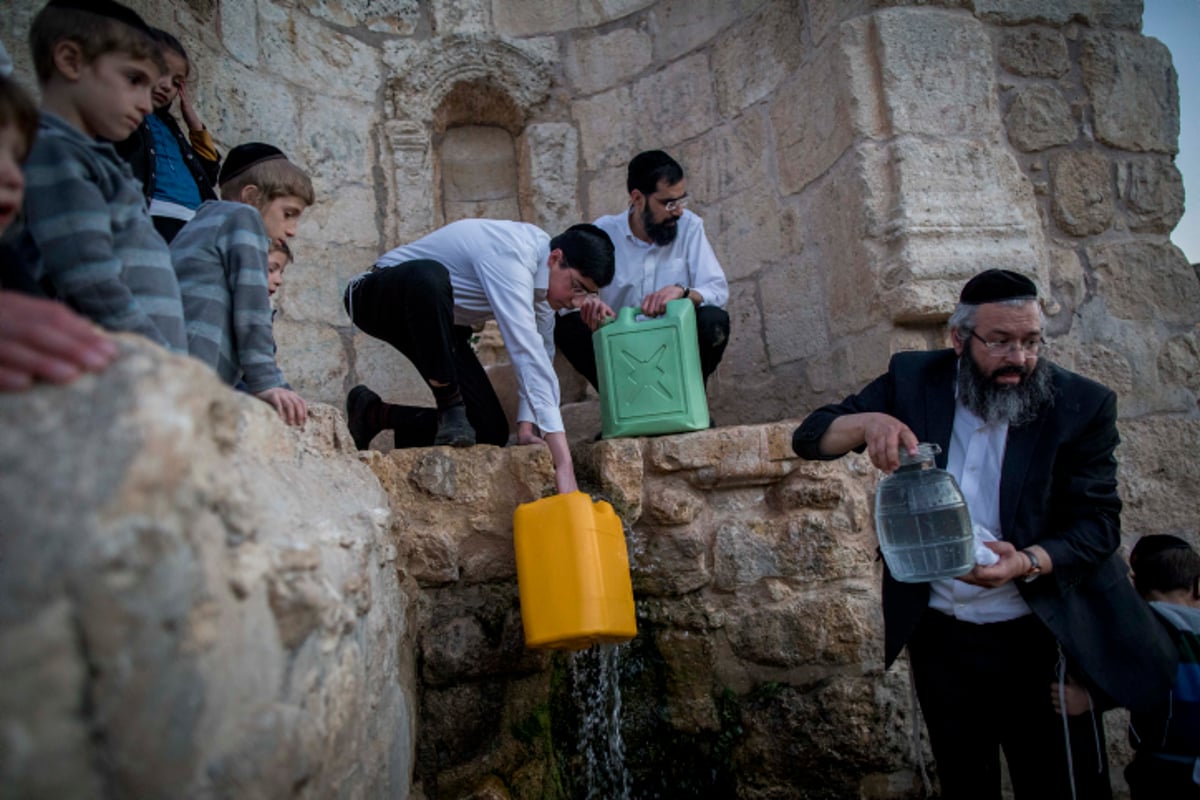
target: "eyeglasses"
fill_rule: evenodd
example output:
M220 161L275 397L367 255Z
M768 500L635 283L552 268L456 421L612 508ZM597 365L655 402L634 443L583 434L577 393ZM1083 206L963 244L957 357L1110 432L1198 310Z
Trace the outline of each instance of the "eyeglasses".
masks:
M572 274L571 279L572 294L575 296L588 296L597 294L597 292L590 289Z
M669 212L673 212L684 209L690 204L691 200L689 196L685 195L683 197L665 200L658 198L654 198Z
M1042 338L1035 338L1023 341L1014 341L1010 340L994 341L985 340L972 330L971 336L980 341L991 356L1006 356L1014 354L1019 351L1026 357L1036 357L1046 343Z

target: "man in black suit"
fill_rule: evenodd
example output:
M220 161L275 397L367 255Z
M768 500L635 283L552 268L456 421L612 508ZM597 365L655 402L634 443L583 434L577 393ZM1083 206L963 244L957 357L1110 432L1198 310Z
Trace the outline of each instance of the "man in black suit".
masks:
M955 580L902 584L884 569L885 667L906 647L945 797L1000 798L999 751L1003 748L1016 797L1110 797L1102 727L1097 713L1068 718L1054 715L1050 685L1068 678L1084 683L1103 706L1153 707L1170 688L1176 657L1170 641L1133 590L1120 554L1120 507L1116 477L1116 396L1108 388L1048 362L1044 352L1042 316L1034 283L1016 272L989 269L968 281L949 323L954 349L895 354L886 373L844 401L810 413L792 437L795 452L807 459L831 459L865 448L875 466L889 473L899 466L900 447L915 455L918 441L939 444L938 465L953 474L963 490L974 528L998 559Z

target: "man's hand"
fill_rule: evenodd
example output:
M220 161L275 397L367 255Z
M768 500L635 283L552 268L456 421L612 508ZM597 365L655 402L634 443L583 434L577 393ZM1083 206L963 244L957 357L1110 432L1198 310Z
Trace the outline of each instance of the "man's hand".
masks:
M544 440L538 435L532 422L519 422L517 428L517 443L521 445L538 444L545 444Z
M112 362L118 352L116 343L88 320L59 302L27 296L13 291L0 291L0 391L24 390L38 381L63 384L71 381L88 371L98 372Z
M280 386L257 393L255 396L273 406L287 425L298 426L303 426L307 418L307 406L304 400L292 390Z
M676 285L671 285L660 289L646 296L643 300L641 308L643 314L652 317L660 316L665 313L667 303L674 300L681 299L684 295L684 289Z
M987 588L996 588L1027 574L1030 568L1030 560L1026 555L1016 549L1009 541L988 541L982 543L1001 558L997 563L989 566L976 565L970 572L956 579L967 583Z
M579 311L583 322L590 328L594 332L604 319L615 316L614 311L597 296L592 295L585 298L579 307Z

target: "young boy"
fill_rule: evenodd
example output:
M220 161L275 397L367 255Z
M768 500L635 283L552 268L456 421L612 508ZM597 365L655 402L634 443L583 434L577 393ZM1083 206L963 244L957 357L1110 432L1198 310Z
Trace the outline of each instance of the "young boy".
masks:
M31 265L32 276L54 295L106 329L139 333L175 351L187 351L179 289L166 245L155 230L128 167L108 142L127 138L151 109L151 91L164 67L159 50L142 18L113 0L51 0L34 19L29 39L42 95L42 110L37 138L26 165L25 213L14 236L20 253Z
M1171 535L1147 535L1138 540L1130 556L1135 586L1168 628L1179 650L1180 658L1175 684L1160 710L1154 713L1132 713L1130 721L1130 737L1136 753L1124 774L1134 800L1148 800L1152 798L1200 798L1200 555L1183 540Z
M225 381L233 386L241 380L248 392L271 404L289 425L302 425L307 417L306 403L286 384L276 362L269 297L268 254L272 242L284 243L295 235L299 215L315 201L311 180L277 148L260 142L237 146L229 154L219 176L221 200L202 203L193 219L182 228L170 246L183 298L189 353L212 366Z
M65 383L88 371L99 371L112 361L117 352L115 343L85 319L73 313L61 303L29 296L21 292L39 293L27 274L16 252L6 245L0 245L0 392L27 389L36 381ZM22 89L8 78L0 77L0 235L9 227L22 203L24 191L22 167L33 141L37 125L37 109Z
M293 262L293 255L289 246L284 240L272 240L268 256L268 291L270 296L274 296L283 282L283 274L286 266Z

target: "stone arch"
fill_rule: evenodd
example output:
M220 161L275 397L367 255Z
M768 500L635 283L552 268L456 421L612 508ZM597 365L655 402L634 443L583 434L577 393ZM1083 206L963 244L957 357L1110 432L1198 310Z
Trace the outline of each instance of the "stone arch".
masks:
M418 44L389 55L391 75L386 81L388 120L384 125L386 144L392 155L390 190L395 201L390 208L388 230L394 241L408 241L451 219L472 215L522 217L522 199L531 196L523 164L529 160L529 137L523 136L533 110L548 99L552 80L548 52L540 52L533 46L473 36L456 36ZM473 170L461 157L473 150L480 153L486 169Z

